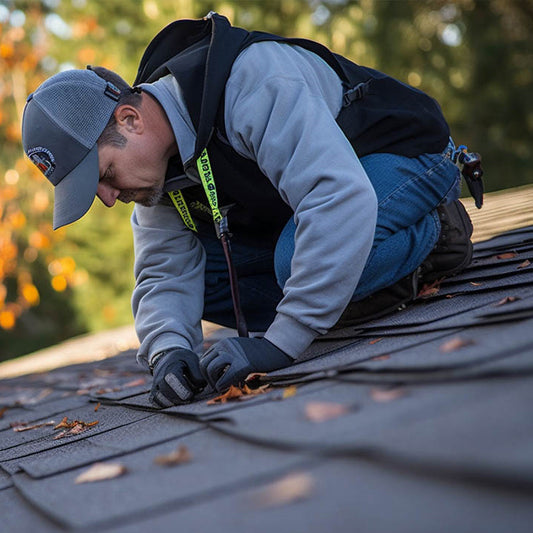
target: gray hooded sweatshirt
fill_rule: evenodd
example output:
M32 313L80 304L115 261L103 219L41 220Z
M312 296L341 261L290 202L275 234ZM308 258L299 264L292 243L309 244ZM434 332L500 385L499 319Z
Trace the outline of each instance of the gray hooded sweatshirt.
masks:
M225 90L225 124L227 137L231 145L240 155L255 161L293 211L296 225L295 250L291 265L291 275L283 289L284 296L277 307L277 314L264 337L292 357L297 358L319 334L323 334L336 323L355 290L370 251L376 226L377 204L375 192L354 150L335 121L342 105L342 84L336 73L318 56L299 47L277 42L257 42L244 49L234 63ZM203 311L205 252L199 239L186 227L174 207L163 205L148 208L136 204L132 217L134 239L136 284L132 299L136 328L141 343L137 361L146 366L156 353L174 347L182 347L199 352L202 341L201 319ZM174 131L182 161L188 161L193 155L196 136L177 81L169 75L152 84L143 84L141 88L156 98L165 110Z

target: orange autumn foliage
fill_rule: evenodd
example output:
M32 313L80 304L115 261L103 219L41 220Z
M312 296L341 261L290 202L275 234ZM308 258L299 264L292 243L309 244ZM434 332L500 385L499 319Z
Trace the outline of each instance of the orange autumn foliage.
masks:
M38 306L41 300L39 285L33 278L33 265L39 258L45 265L58 259L49 255L58 238L52 230L50 223L43 224L43 220L51 220L52 204L48 185L40 173L23 154L21 143L21 123L22 113L27 95L48 77L42 69L41 61L49 51L50 41L41 31L39 46L35 46L33 30L43 27L45 14L35 6L25 11L25 23L20 26L12 26L7 23L0 25L0 131L3 151L0 161L0 330L10 330L14 328L19 317L30 308ZM60 279L51 274L49 282L56 291L63 291L72 283L76 264L69 258L61 258L62 265L67 265L62 270Z

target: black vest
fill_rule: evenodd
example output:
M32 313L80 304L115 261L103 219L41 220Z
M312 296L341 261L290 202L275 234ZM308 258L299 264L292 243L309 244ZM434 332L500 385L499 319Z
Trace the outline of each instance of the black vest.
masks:
M380 152L415 157L424 153L437 153L442 151L448 142L449 128L436 101L424 93L375 70L360 66L311 40L286 38L262 32L249 32L241 28L233 27L225 17L213 13L202 20L179 20L167 26L150 43L142 58L134 85L152 82L169 73L174 76L182 88L185 102L197 134L194 158L184 163L174 161L174 168L170 168L166 177L184 172L197 178L196 161L203 149L207 148L213 171L220 205L233 205L227 217L233 232L255 235L259 234L275 239L293 212L282 200L272 184L255 163L241 156L226 142L224 123L224 90L233 63L241 51L251 44L260 41L277 41L300 46L317 54L329 64L341 79L345 88L344 104L336 120L359 156ZM194 217L206 220L205 197L200 186L187 188L182 191Z

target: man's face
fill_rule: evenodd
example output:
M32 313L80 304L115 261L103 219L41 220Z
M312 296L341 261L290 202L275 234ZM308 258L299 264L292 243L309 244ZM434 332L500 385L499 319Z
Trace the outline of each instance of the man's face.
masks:
M125 203L133 201L146 206L156 205L161 200L164 179L167 165L167 161L156 147L150 148L150 142L143 141L142 136L134 136L129 138L124 148L111 145L102 146L98 147L100 179L97 190L97 195L106 206L112 207L117 199Z
M110 144L98 145L99 169L100 178L96 194L106 206L112 207L117 199L125 203L133 201L146 206L152 206L158 203L163 193L163 186L169 158L178 151L170 124L160 105L153 100L143 95L141 110L127 104L118 107L115 111L115 115L117 132L126 139L126 144L120 147Z

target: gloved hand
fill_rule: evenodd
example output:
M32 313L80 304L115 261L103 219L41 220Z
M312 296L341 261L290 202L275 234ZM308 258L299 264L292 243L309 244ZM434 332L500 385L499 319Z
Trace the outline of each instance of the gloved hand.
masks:
M190 350L182 348L173 348L165 352L157 359L153 368L153 379L150 397L150 401L161 407L167 407L182 404L191 401L195 394L200 393L207 384L200 371L198 356Z
M291 365L294 360L266 339L260 338L239 338L228 338L218 342L208 349L200 359L200 369L205 378L212 387L220 392L243 381L250 372L269 372Z

